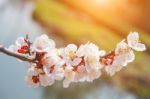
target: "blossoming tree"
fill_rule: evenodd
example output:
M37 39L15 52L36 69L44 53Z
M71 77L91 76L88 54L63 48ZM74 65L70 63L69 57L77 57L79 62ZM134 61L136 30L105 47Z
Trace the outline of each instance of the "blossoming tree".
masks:
M117 72L121 70L122 68L127 66L127 64L132 62L135 58L135 56L133 50L140 51L145 51L146 49L145 45L139 42L139 34L136 32L132 32L128 35L127 39L122 40L120 43L118 43L115 49L106 54L107 53L103 50L99 50L98 46L90 42L89 42L78 47L74 44L70 44L68 45L64 48L59 48L59 49L55 47L55 43L53 40L49 39L47 35L40 35L42 36L36 38L34 42L31 42L28 37L29 36L23 37L19 37L16 41L14 45L9 46L9 48L6 48L2 46L4 45L0 45L0 52L19 59L19 60L29 62L29 67L25 79L28 85L33 86L49 86L53 84L57 80L63 80L63 87L66 88L70 85L71 82L85 82L83 81L91 82L95 79L99 78L101 75L101 70L104 69L108 74L112 76Z

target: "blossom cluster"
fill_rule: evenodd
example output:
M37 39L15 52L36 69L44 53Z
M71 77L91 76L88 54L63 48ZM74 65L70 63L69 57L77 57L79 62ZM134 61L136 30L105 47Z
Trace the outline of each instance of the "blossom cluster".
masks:
M59 80L63 80L63 87L66 88L70 85L71 82L85 82L83 81L91 82L95 79L99 78L101 75L101 70L104 69L108 74L112 76L113 75L135 59L135 56L133 50L140 51L142 51L147 50L146 49L145 45L139 42L139 36L137 32L131 32L128 36L126 40L125 39L118 43L115 49L107 54L104 50L99 50L98 46L90 42L83 44L78 47L74 44L70 44L68 45L64 48L56 48L55 43L53 40L49 39L47 35L42 35L36 38L34 42L31 42L28 37L21 37L16 40L15 44L10 46L9 50L17 53L22 55L29 56L34 58L34 62L30 62L30 66L28 67L27 74L25 78L25 82L26 81L28 85L33 86L48 86L53 85L55 81Z

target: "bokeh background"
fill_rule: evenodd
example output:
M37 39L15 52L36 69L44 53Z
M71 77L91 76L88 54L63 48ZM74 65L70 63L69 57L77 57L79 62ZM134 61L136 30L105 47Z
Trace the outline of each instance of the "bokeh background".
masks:
M73 83L70 87L66 89L62 88L62 82L57 82L53 85L49 87L43 88L44 87L32 88L27 86L24 81L24 77L26 73L28 63L21 63L17 61L13 58L7 56L0 53L0 99L66 99L150 99L150 0L0 0L0 43L6 46L10 45L19 36L25 36L25 34L29 34L32 40L37 36L43 33L47 34L51 38L55 40L58 47L63 47L70 43L74 43L78 45L85 43L89 41L94 43L98 45L101 49L105 49L108 51L115 47L118 42L128 35L129 31L136 31L140 32L141 41L145 43L147 47L147 51L142 53L136 53L136 57L135 62L132 63L112 77L108 76L104 71L103 75L92 83Z

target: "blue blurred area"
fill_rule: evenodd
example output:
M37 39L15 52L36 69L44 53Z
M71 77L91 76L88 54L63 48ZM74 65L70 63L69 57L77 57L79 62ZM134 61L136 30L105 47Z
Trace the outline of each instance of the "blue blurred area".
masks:
M31 38L39 34L37 33L42 33L42 29L35 23L31 20L31 14L33 7L31 3L25 4L21 2L17 1L16 0L16 4L14 0L10 2L7 0L6 2L3 0L3 3L1 0L0 9L0 41L3 45L7 46L13 43L18 36L25 36L25 33L31 33L33 34L29 34ZM20 62L13 58L2 54L0 52L0 99L32 99L41 99L42 97L42 89L40 88L31 88L26 85L24 81L25 73L26 75L27 65L29 64L21 62Z

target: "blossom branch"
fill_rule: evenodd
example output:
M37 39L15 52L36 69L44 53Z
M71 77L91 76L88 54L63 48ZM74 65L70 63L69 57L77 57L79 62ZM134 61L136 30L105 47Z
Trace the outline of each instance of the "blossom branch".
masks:
M20 60L23 61L34 63L36 63L36 62L35 59L36 61L35 57L31 57L20 54L19 54L15 52L13 52L9 50L1 45L0 46L0 52L9 56L11 56ZM100 62L102 62L106 57L110 56L110 53L111 55L113 51L111 51L111 52L107 54L102 57L101 56Z
M30 63L30 67L29 67L27 72L26 81L29 85L33 86L37 86L39 85L44 86L48 86L52 85L55 81L56 80L63 80L63 85L65 88L69 86L71 82L82 82L84 81L91 82L95 79L98 79L101 75L101 69L103 69L104 68L107 73L112 76L113 75L117 72L119 71L128 64L132 62L135 58L134 50L137 51L145 51L147 47L143 44L139 42L139 34L136 32L132 32L128 35L127 39L123 40L119 43L117 45L115 49L107 54L106 55L104 50L99 50L98 46L94 44L89 42L78 47L74 44L69 44L64 48L59 49L55 47L55 43L53 40L49 39L47 35L43 35L39 37L38 36L32 44L27 35L24 39L24 37L21 37L16 40L15 44L10 46L8 49L3 47L4 46L0 45L0 52L16 58Z

